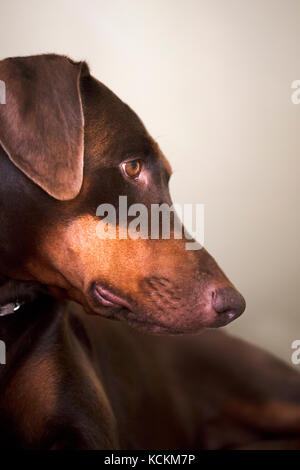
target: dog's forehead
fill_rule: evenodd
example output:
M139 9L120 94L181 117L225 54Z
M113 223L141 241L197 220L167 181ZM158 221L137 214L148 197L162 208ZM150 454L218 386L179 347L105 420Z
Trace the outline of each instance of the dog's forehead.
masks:
M85 164L90 164L93 166L111 166L129 158L137 158L147 156L148 158L159 159L169 172L170 165L163 155L158 145L149 134L141 120L137 115L127 104L122 101L109 89L103 84L91 76L84 78L82 85L82 94L85 122Z

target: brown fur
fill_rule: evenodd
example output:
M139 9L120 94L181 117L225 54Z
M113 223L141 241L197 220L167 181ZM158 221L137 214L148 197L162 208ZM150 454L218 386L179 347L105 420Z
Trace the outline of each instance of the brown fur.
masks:
M172 203L167 185L171 174L170 164L133 111L102 84L92 77L84 63L74 63L65 57L47 55L34 57L9 59L0 62L0 76L6 83L8 102L0 107L0 279L0 302L24 301L24 306L15 314L0 319L0 337L8 344L7 365L0 370L0 426L2 447L59 449L220 448L247 446L265 439L286 442L290 433L298 443L299 431L299 376L254 348L218 333L206 333L201 337L151 337L132 331L125 325L106 321L103 317L122 321L137 329L154 333L194 333L206 327L222 326L240 315L246 306L244 300L206 250L186 251L185 239L131 240L100 240L97 235L96 207L103 202L117 205L119 195L127 195L129 204L142 201L149 209L151 204ZM130 180L122 171L122 166L130 158L144 161L140 179ZM70 299L82 305L85 311L73 304ZM279 384L284 380L287 384L284 390Z

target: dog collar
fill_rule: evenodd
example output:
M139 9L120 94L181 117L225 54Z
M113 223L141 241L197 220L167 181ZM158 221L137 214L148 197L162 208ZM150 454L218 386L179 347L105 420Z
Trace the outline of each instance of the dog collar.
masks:
M0 317L1 317L13 314L14 313L18 310L19 310L23 303L15 302L13 303L9 303L3 306L0 306Z

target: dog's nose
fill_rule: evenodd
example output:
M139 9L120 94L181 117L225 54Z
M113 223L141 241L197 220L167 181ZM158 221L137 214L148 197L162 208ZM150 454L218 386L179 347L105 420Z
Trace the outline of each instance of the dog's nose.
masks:
M242 295L235 289L231 287L227 287L225 288L221 288L213 292L212 297L212 305L219 318L221 316L224 322L224 319L226 324L233 320L239 316L244 312L246 305L245 301Z

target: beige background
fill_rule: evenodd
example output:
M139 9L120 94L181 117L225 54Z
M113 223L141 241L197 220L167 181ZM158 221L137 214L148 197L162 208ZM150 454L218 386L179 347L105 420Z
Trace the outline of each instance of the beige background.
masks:
M76 59L86 59L95 75L137 111L172 163L175 172L171 185L174 198L177 202L204 203L206 207L206 246L247 298L247 312L228 329L274 352L285 360L290 362L291 340L300 339L299 246L300 106L291 103L291 82L300 78L300 0L294 0L26 0L0 0L0 57L52 52L67 54Z

